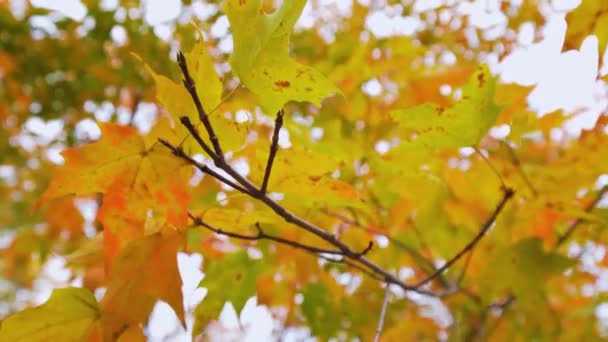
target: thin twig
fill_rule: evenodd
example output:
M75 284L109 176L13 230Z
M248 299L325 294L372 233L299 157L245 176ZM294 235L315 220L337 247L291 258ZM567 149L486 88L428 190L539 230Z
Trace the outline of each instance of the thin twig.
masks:
M302 244L295 241L286 239L265 233L257 222L255 226L258 231L257 235L248 235L227 231L210 225L191 213L187 214L196 226L200 226L216 234L231 237L236 239L252 241L262 240L264 239L287 245L291 247L305 251L332 263L341 263L365 273L369 276L378 280L382 280L377 275L358 265L345 258L340 251L325 249L313 246ZM330 255L341 256L341 259L328 258L326 255ZM370 250L368 248L359 253L365 253Z
M167 141L159 137L158 141L171 150L174 155L183 159L200 170L202 172L207 174L221 182L243 193L248 194L247 190L213 170L206 165L199 162L195 160L188 155L179 147L173 146Z
M474 148L475 151L489 167L492 171L497 177L500 181L503 188L506 188L506 185L504 181L503 177L499 171L498 170L486 156L481 151L476 145Z
M214 131L207 114L203 107L197 92L195 83L190 74L185 56L180 50L177 55L177 60L184 77L183 83L192 98L198 112L199 118L204 125L208 134L210 140L219 159L223 159L224 157L218 138Z
M256 224L257 234L253 235L247 235L223 230L223 229L215 227L207 223L201 218L189 213L188 214L196 226L200 226L217 234L243 240L255 241L258 240L268 240L287 245L296 248L306 250L313 253L319 254L338 255L342 255L340 251L325 249L313 246L303 244L290 240L268 234L263 231L259 224Z
M386 313L388 305L388 301L390 292L390 283L387 283L385 287L384 297L383 300L379 319L374 340L374 342L379 342L383 327Z
M460 285L464 279L465 276L474 252L474 247L473 247L468 254L465 260L465 263L461 272L456 281L456 285Z
M269 179L274 160L279 147L278 145L279 137L280 130L283 124L283 120L284 112L281 108L276 115L275 124L272 137L272 141L268 157L264 176L262 185L259 191L263 194L266 194Z
M512 163L515 167L521 177L524 181L534 197L538 197L538 192L524 171L521 165L521 162L514 150L507 142L501 141L502 145L505 146L508 152Z
M564 234L559 237L556 244L556 248L560 246L568 240L579 226L582 223L586 221L585 219L581 218L577 218L569 227ZM605 185L598 193L592 202L585 208L585 212L589 212L601 201L604 196L608 191L608 185Z
M336 218L347 224L372 234L384 237L393 245L409 254L419 265L426 273L432 273L436 271L436 267L430 260L426 258L413 248L407 245L401 241L384 232L374 229L365 226L356 219L350 219L338 213L332 213L328 211L323 211L328 215ZM439 279L444 287L448 288L450 285L442 275Z
M422 286L431 281L441 274L457 261L470 250L482 239L493 224L505 205L514 194L513 190L509 188L505 188L503 198L496 207L491 216L485 222L480 230L474 238L460 251L450 259L441 267L435 272L417 284L416 287Z

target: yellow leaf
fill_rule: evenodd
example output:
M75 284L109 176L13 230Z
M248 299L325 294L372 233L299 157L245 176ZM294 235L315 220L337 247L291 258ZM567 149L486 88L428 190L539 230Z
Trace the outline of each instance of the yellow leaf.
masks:
M0 330L0 341L25 341L29 342L66 341L86 341L93 323L101 316L96 299L89 290L80 288L62 288L54 290L49 299L43 305L16 313L3 320Z
M222 80L216 72L214 68L214 64L205 43L201 38L191 51L185 54L188 64L189 70L197 88L197 92L204 108L207 113L212 113L221 102L222 97L223 85Z
M240 78L244 85L254 93L261 106L267 114L273 115L286 103L290 101L309 102L319 106L321 100L333 93L340 93L333 83L314 68L295 62L289 55L289 40L291 31L306 4L306 0L284 1L282 6L275 13L267 15L263 13L261 0L229 0L224 3L224 9L230 23L234 42L233 54L230 61L233 72Z
M583 0L580 5L566 16L567 28L564 46L565 49L579 49L583 40L590 35L595 35L598 39L600 56L602 56L608 44L608 2L595 0Z

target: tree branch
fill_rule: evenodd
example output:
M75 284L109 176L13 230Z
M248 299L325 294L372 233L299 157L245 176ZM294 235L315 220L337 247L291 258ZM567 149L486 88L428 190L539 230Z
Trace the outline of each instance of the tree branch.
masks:
M184 76L184 84L191 96L196 106L201 120L205 126L210 139L214 146L215 152L208 147L188 117L182 117L180 121L189 131L197 142L213 160L216 166L225 172L241 185L238 189L253 198L259 200L287 222L295 225L331 244L339 250L343 256L357 262L389 283L395 284L404 290L436 297L440 296L430 291L422 290L415 286L409 285L401 281L389 272L365 257L366 253L370 251L373 246L371 241L365 250L357 253L331 233L299 217L282 206L237 172L226 162L220 148L219 143L198 96L194 82L190 76L184 55L180 52L177 57ZM191 163L191 158L181 157Z
M158 141L171 150L172 153L176 156L183 159L198 169L202 172L207 174L221 182L247 195L248 191L239 185L228 179L210 168L206 165L199 162L195 160L189 156L180 148L172 145L167 141L159 137Z
M248 235L231 232L212 226L203 221L203 219L188 212L188 214L196 226L200 226L217 234L223 235L238 239L254 241L255 240L268 240L287 245L296 248L305 250L317 254L342 255L341 251L320 248L313 246L302 244L295 241L268 234L264 232L258 223L254 224L258 232L256 235Z
M504 194L502 199L496 207L492 214L483 225L477 235L460 251L450 259L441 267L435 272L420 282L415 286L419 287L422 286L431 281L441 274L457 261L464 255L474 247L485 235L495 221L497 217L514 193L512 189L508 188L504 188Z
M365 231L369 233L384 237L393 245L409 254L419 265L426 273L430 274L436 271L435 265L428 259L419 253L413 248L388 234L378 230L367 227L355 219L351 219L338 213L332 213L328 211L325 211L326 214L338 219L343 222L357 228ZM440 275L439 279L444 287L448 288L450 285L444 277Z
M278 150L279 133L281 128L283 124L283 120L284 112L282 108L276 115L274 130L272 137L272 141L266 166L263 181L260 190L261 194L266 194L267 190L268 183L275 156Z
M183 53L180 51L177 55L177 61L184 76L183 83L192 98L198 112L199 118L204 125L218 158L223 160L224 156L218 139L209 120L208 116L203 107L197 92L195 83L190 74L188 68L186 59Z
M383 327L386 313L388 305L388 300L390 292L390 283L387 283L385 287L385 291L383 300L379 319L374 340L374 342L379 342Z

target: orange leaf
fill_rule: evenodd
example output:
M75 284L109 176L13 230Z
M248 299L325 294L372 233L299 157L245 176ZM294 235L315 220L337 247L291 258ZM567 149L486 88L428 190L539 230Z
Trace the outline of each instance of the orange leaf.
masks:
M115 261L108 280L107 291L102 301L104 340L115 340L116 336L129 326L145 322L157 300L162 300L168 303L175 311L177 315L184 325L183 299L181 289L182 283L177 265L177 251L183 241L183 235L175 234L167 236L157 233L135 241L125 247L120 255Z

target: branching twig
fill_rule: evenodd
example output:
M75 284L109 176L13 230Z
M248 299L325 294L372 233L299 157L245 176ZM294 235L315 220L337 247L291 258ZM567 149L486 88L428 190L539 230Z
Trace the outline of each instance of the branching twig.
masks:
M349 219L349 218L337 213L331 213L325 210L325 213L340 220L345 223L369 233L384 237L393 245L409 254L419 265L427 273L432 273L436 271L436 267L430 260L426 258L413 248L407 245L401 241L384 232L374 229L365 226L356 219ZM450 284L447 281L442 275L439 279L444 287L448 288Z
M390 292L390 283L387 283L385 287L385 291L383 300L379 319L374 340L374 342L379 342L383 327L386 313L388 305L388 301Z
M450 259L441 267L435 272L426 278L416 285L418 287L422 286L427 283L431 281L435 278L441 274L457 261L477 244L485 235L495 221L499 213L501 212L505 205L514 194L513 190L509 188L505 188L503 198L496 207L493 213L483 225L482 227L475 237L460 251Z
M220 148L219 143L198 96L194 82L190 76L184 55L180 53L177 58L184 75L184 83L196 105L201 120L204 124L215 151L211 151L204 141L191 121L186 117L181 118L181 122L188 130L199 144L212 159L217 167L225 172L242 186L238 189L253 198L259 200L287 222L292 224L320 238L338 249L344 257L352 260L384 280L388 283L392 283L406 291L411 291L435 297L440 296L430 291L422 290L415 286L407 284L364 256L372 249L372 241L365 250L361 252L354 251L334 235L310 222L299 217L268 196L246 178L234 170L225 160ZM181 157L190 163L192 159Z
M200 171L209 175L223 183L243 193L248 193L247 190L213 170L206 165L199 162L195 160L189 156L180 148L172 145L167 141L159 137L159 142L171 150L174 155L183 159L200 170Z
M236 239L252 241L260 240L264 239L287 245L291 247L305 251L332 263L341 263L365 273L371 277L380 280L381 278L347 259L345 259L340 251L325 249L313 246L302 244L295 241L286 239L265 233L257 222L255 226L258 232L256 235L248 235L226 231L208 224L198 217L190 213L187 213L196 226L200 226L216 234L231 237ZM341 259L330 258L325 255L332 255L341 256ZM369 247L359 253L365 254L369 249Z
M282 109L276 114L275 124L272 137L272 142L270 148L269 155L267 161L265 172L262 184L260 191L262 194L266 194L268 184L270 176L271 171L275 157L279 147L278 145L279 137L280 130L283 124L284 111Z
M187 62L183 53L180 51L177 55L177 60L184 77L183 83L192 98L197 110L200 120L204 125L218 158L223 159L224 157L217 135L216 135L210 122L208 116L203 107L197 92L195 83L190 74L188 69Z
M313 246L302 244L295 241L268 234L263 231L259 224L256 223L257 234L253 235L248 235L226 231L208 224L201 219L201 218L189 213L189 217L191 218L195 225L203 227L217 234L223 235L238 239L254 241L255 240L268 240L287 245L296 248L305 250L317 254L341 255L340 251L325 249Z

